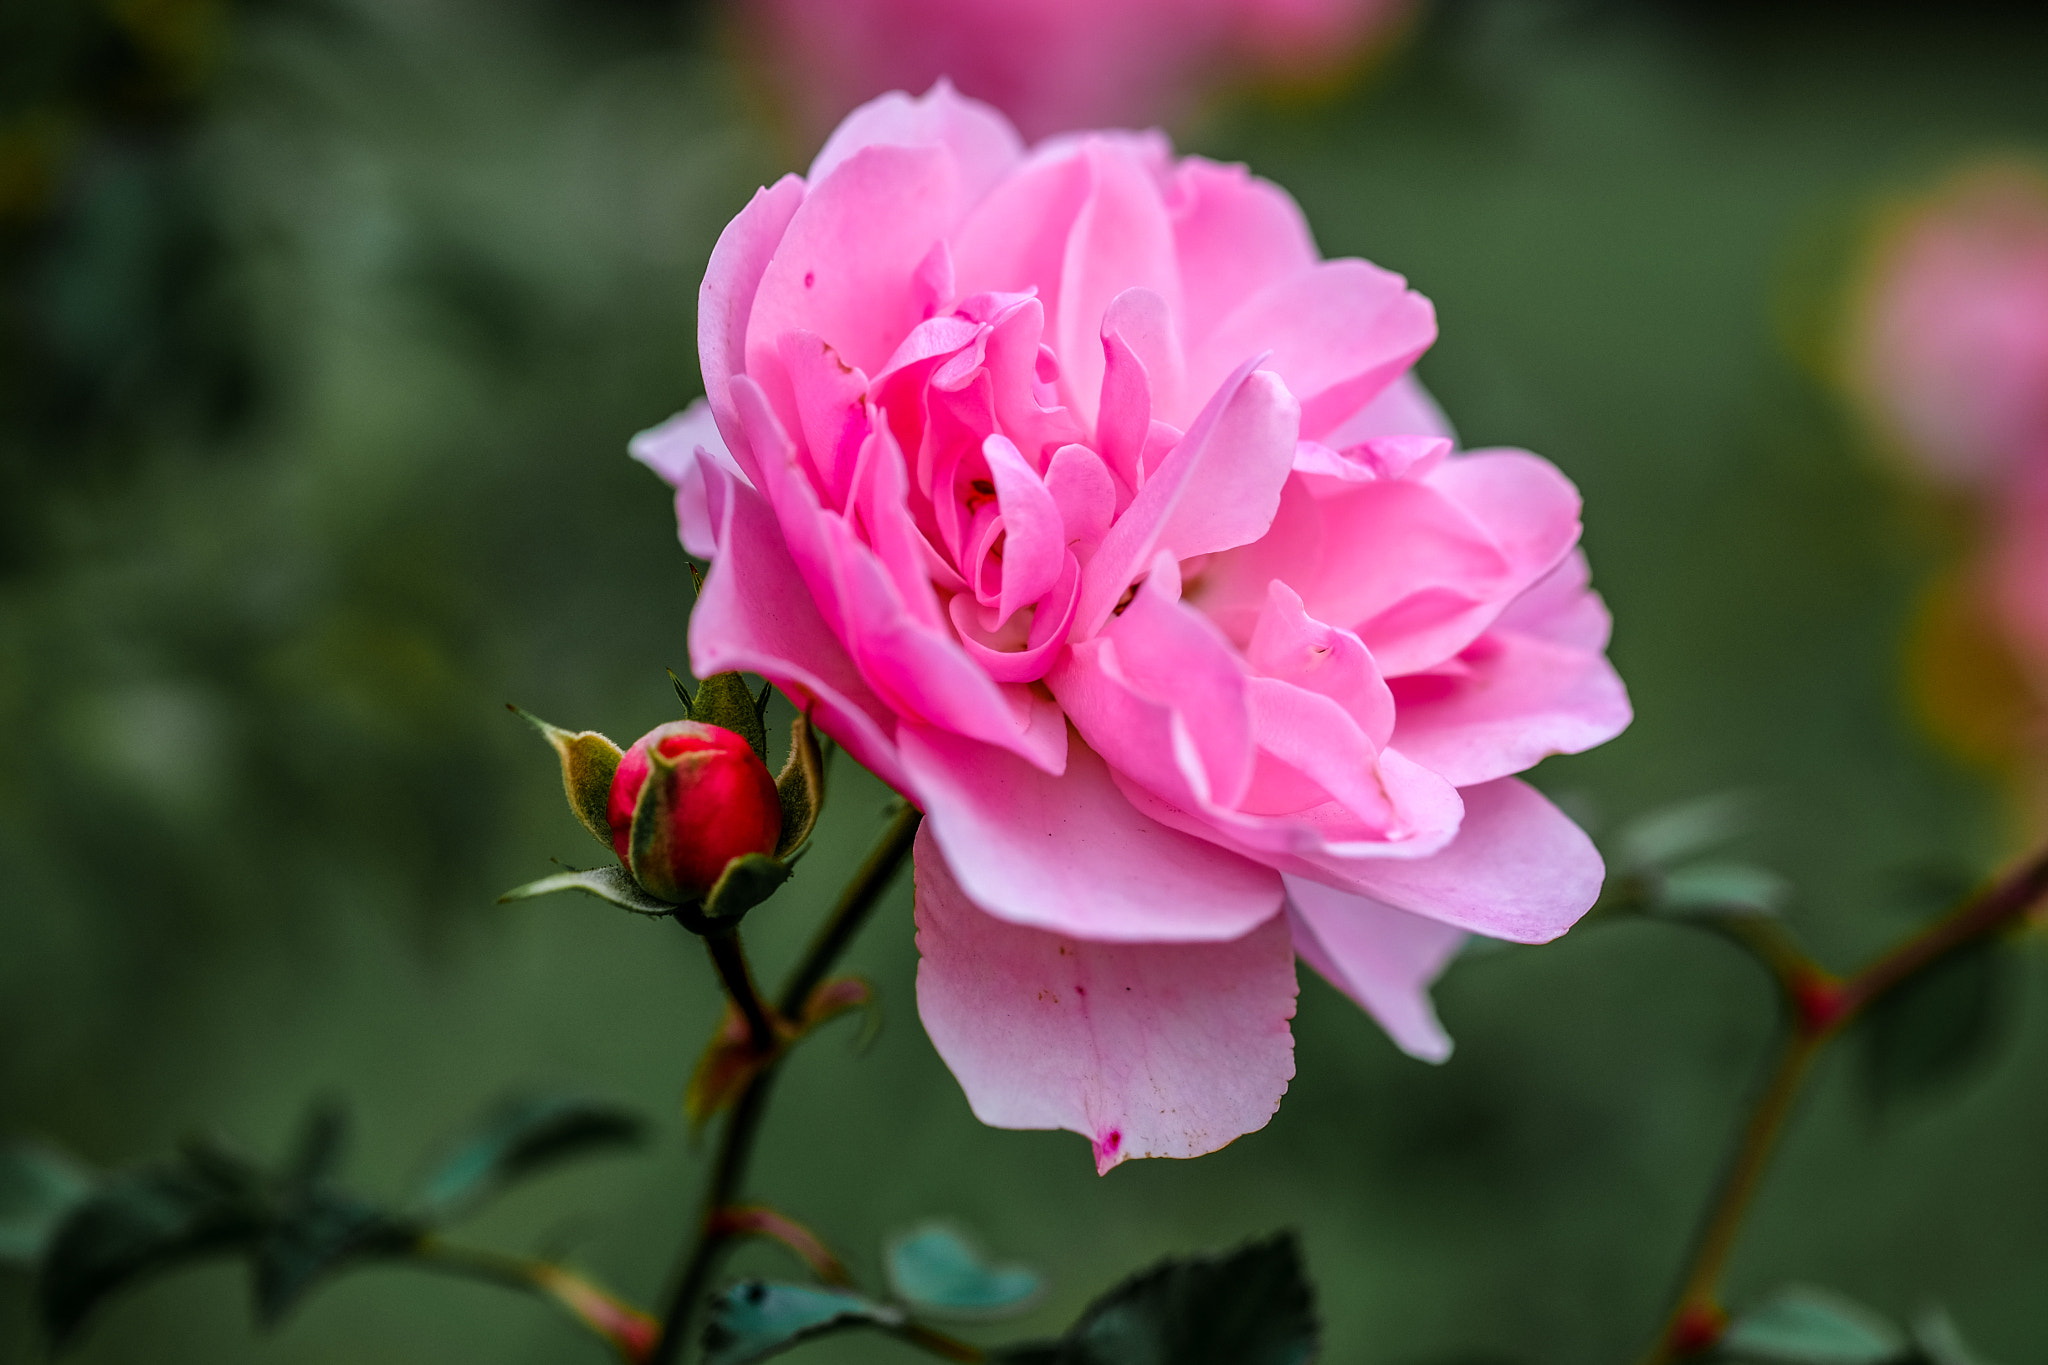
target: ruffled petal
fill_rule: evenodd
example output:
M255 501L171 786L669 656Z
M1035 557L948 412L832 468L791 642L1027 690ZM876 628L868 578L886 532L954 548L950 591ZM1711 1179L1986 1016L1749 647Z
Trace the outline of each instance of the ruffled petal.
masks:
M914 98L898 90L883 94L853 111L837 126L811 165L807 178L813 185L821 182L862 148L875 145L944 147L953 155L969 203L977 202L1017 166L1023 155L1023 144L1015 129L998 109L960 94L942 77L924 96Z
M955 879L927 822L915 849L919 1013L937 1051L959 1081L977 1118L996 1127L1073 1130L1091 1141L1099 1174L1133 1157L1191 1157L1213 1151L1269 1122L1294 1074L1291 1031L1297 989L1287 919L1277 913L1233 940L1192 944L1106 944L1009 923L979 910Z
M1183 279L1183 318L1188 345L1205 341L1223 320L1261 290L1314 268L1320 260L1308 225L1293 198L1273 183L1251 175L1246 168L1191 156L1178 165L1167 197Z
M1209 843L1169 829L1137 811L1114 783L1103 760L1081 742L1069 742L1065 772L1053 777L1003 750L928 727L905 725L898 734L905 767L926 817L926 830L945 852L968 893L986 912L1014 923L1104 942L1186 942L1234 939L1274 914L1281 900L1278 875Z
M1457 953L1468 935L1455 927L1310 881L1286 878L1290 924L1297 953L1336 987L1368 1012L1404 1052L1421 1060L1438 1063L1448 1060L1453 1046L1437 1017L1428 989Z
M739 478L745 478L726 445L707 402L701 398L660 425L637 434L628 442L631 456L657 474L674 489L679 539L687 551L696 558L711 559L717 552L715 529L707 507L705 482L698 458L698 451Z

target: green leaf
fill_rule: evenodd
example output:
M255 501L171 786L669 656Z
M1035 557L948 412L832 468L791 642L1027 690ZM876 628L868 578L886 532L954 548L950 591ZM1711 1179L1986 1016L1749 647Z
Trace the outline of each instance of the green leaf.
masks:
M143 1277L197 1257L247 1249L264 1233L269 1215L261 1173L252 1165L220 1146L192 1146L172 1160L113 1177L71 1210L54 1232L41 1264L36 1294L41 1318L56 1345L68 1343L103 1299Z
M905 1321L900 1311L848 1291L754 1280L740 1283L714 1299L703 1335L706 1365L744 1365L774 1356L804 1341L830 1332L864 1326L894 1329Z
M2002 939L1990 938L1963 946L1876 1000L1861 1021L1863 1071L1869 1097L1880 1114L1894 1113L1903 1103L1932 1095L1964 1079L1991 1059L2006 1035L2013 983L2010 956Z
M1663 877L1655 895L1655 910L1661 914L1676 916L1723 914L1768 916L1778 914L1789 898L1790 888L1783 878L1767 870L1746 864L1700 862L1677 869Z
M422 1183L415 1205L422 1221L443 1222L469 1212L513 1182L568 1159L641 1142L647 1127L639 1113L609 1102L571 1095L517 1096L490 1109Z
M1313 1293L1303 1273L1295 1236L1285 1233L1224 1256L1169 1260L1128 1280L1097 1300L1058 1343L1016 1346L991 1358L1009 1365L1303 1365L1317 1357L1320 1330L1313 1311Z
M1723 1354L1733 1360L1763 1365L1882 1365L1899 1360L1908 1347L1902 1334L1883 1317L1852 1301L1816 1288L1789 1288L1734 1321L1720 1343Z
M561 764L565 796L581 824L607 849L613 848L607 811L612 783L623 753L611 740L594 731L572 732L561 729L514 706L508 707L535 727L557 752Z
M1937 1307L1922 1313L1914 1322L1912 1332L1916 1353L1916 1365L1990 1365L1967 1344L1956 1324L1946 1310Z
M782 811L782 827L775 853L778 858L787 858L802 850L816 825L825 798L825 775L823 758L816 735L807 714L800 714L792 721L790 752L776 783Z
M1660 808L1636 819L1622 828L1615 839L1621 865L1630 868L1663 868L1736 838L1753 824L1750 797L1732 792L1699 798Z
M24 1142L0 1148L0 1261L30 1267L40 1259L54 1232L63 1219L92 1193L97 1181L91 1169L55 1148Z
M765 765L767 759L766 733L762 718L762 703L749 689L742 675L736 672L726 672L703 680L689 707L689 719L721 727L741 735Z
M337 1100L325 1099L312 1105L302 1123L300 1133L282 1172L285 1183L294 1189L329 1180L336 1174L346 1151L350 1132L350 1119L347 1111Z
M703 913L707 920L728 924L741 918L750 910L770 897L792 874L794 860L780 861L762 854L746 854L729 861L705 901Z
M258 1321L273 1326L319 1281L363 1259L399 1255L417 1243L420 1233L416 1226L393 1219L380 1209L346 1193L326 1187L307 1188L279 1211L264 1236L254 1246L253 1264Z
M927 1224L890 1242L884 1252L889 1282L896 1296L921 1309L958 1316L992 1317L1026 1310L1042 1291L1042 1281L1034 1271L1018 1265L989 1265L963 1237L942 1224Z
M569 890L583 891L638 914L659 917L671 916L677 907L648 895L624 868L615 865L557 874L514 888L498 898L501 904Z

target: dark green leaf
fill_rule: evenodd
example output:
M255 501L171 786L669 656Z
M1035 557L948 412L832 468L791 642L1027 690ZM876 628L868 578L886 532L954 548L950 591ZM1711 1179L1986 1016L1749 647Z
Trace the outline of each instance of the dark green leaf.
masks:
M1622 828L1616 839L1617 861L1624 869L1662 868L1689 858L1744 833L1752 823L1750 798L1740 793L1723 793L1664 807L1637 818Z
M269 1214L261 1174L220 1146L191 1146L176 1159L114 1177L74 1208L52 1235L41 1265L37 1289L39 1312L54 1341L61 1346L72 1338L94 1309L110 1294L144 1276L192 1258L248 1248L263 1234Z
M1721 1342L1722 1353L1732 1360L1759 1365L1882 1365L1899 1360L1906 1350L1906 1341L1891 1323L1867 1308L1834 1294L1811 1288L1790 1288L1735 1320Z
M337 1101L329 1099L316 1102L307 1113L297 1140L281 1174L286 1185L296 1188L330 1180L336 1173L345 1154L349 1135L350 1119L346 1109Z
M93 1191L97 1177L81 1163L54 1148L23 1142L0 1149L0 1261L28 1267L38 1262L60 1222Z
M558 874L517 887L503 894L498 901L504 903L569 890L581 890L638 914L665 917L674 913L675 906L648 895L623 867L606 866L597 868Z
M1295 1237L1284 1234L1224 1256L1167 1261L1134 1277L1096 1301L1058 1344L1017 1346L995 1358L1011 1365L1303 1365L1317 1356L1320 1330L1313 1311L1313 1292L1304 1275Z
M418 1241L418 1229L389 1218L382 1210L337 1190L314 1187L277 1212L276 1219L255 1247L253 1264L258 1318L265 1326L277 1323L318 1281L361 1259L398 1254Z
M423 1182L417 1199L418 1217L428 1221L444 1221L466 1213L508 1185L553 1164L607 1148L636 1144L644 1137L646 1125L640 1114L610 1102L571 1095L518 1096L492 1108Z
M928 1224L890 1242L884 1252L888 1278L895 1295L916 1307L951 1315L989 1317L1026 1309L1043 1288L1039 1275L1027 1268L1014 1265L991 1265L960 1235L941 1224Z
M1876 1000L1862 1022L1864 1074L1870 1096L1879 1113L1891 1113L1902 1103L1932 1094L1965 1078L1990 1060L2005 1035L2012 979L2010 957L2002 940L1993 938L1966 945Z
M848 1291L747 1280L715 1298L703 1336L706 1365L746 1365L786 1351L805 1340L837 1330L863 1326L893 1328L903 1324L901 1312Z

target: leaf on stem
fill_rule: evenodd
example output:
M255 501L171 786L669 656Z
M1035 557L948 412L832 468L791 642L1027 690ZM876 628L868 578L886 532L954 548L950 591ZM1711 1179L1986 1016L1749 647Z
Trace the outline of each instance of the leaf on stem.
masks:
M1788 882L1769 870L1747 864L1724 862L1702 862L1675 869L1663 877L1654 895L1656 913L1682 918L1701 915L1771 916L1778 914L1791 895Z
M1724 1358L1747 1365L1895 1365L1908 1350L1904 1335L1879 1314L1839 1295L1813 1288L1795 1287L1783 1290L1734 1321L1720 1343Z
M559 1094L514 1097L490 1109L422 1183L414 1205L422 1221L443 1222L466 1214L510 1184L568 1159L641 1142L647 1127L639 1113L610 1102L580 1096Z
M92 1312L110 1295L145 1275L194 1258L247 1249L264 1233L269 1219L262 1174L253 1164L223 1146L193 1144L172 1159L111 1177L72 1209L53 1232L42 1260L36 1291L39 1314L55 1345L71 1341Z
M1890 1116L1911 1101L1932 1095L1961 1081L1989 1062L2007 1035L2013 982L2010 956L2002 939L1994 936L1962 946L1873 1001L1861 1023L1863 1073L1869 1098L1880 1116Z
M279 1208L275 1219L252 1248L257 1317L263 1325L274 1326L320 1281L361 1259L401 1254L419 1239L418 1228L391 1218L382 1210L345 1192L322 1185L303 1189L295 1200Z
M705 1365L744 1365L771 1357L819 1335L855 1327L899 1328L905 1322L901 1311L842 1289L825 1289L755 1280L741 1283L714 1298L704 1331Z
M1289 1232L1222 1256L1168 1260L1127 1280L1094 1302L1060 1341L1014 1347L990 1357L1007 1365L1124 1365L1139 1361L1171 1362L1175 1365L1303 1365L1316 1357L1320 1331L1313 1309L1313 1292L1304 1275L1295 1237Z
M578 890L598 897L632 912L653 917L668 917L675 912L676 906L647 895L624 868L615 865L558 874L525 884L506 892L498 898L501 904L563 891Z
M1965 1340L1953 1319L1945 1309L1937 1307L1927 1310L1914 1320L1912 1335L1916 1354L1913 1365L1990 1365Z
M787 1215L766 1205L727 1206L713 1214L710 1220L715 1231L728 1235L761 1237L779 1242L802 1260L822 1279L829 1283L841 1285L850 1283L850 1277L845 1267L815 1232Z
M98 1178L87 1166L58 1149L35 1143L19 1142L0 1149L0 1261L26 1267L37 1263L59 1224L93 1192Z
M1042 1292L1042 1278L1024 1265L989 1263L964 1237L942 1223L927 1223L893 1240L885 1247L885 1264L890 1285L897 1296L913 1306L944 1316L990 1318L1026 1311Z
M1667 867L1729 841L1747 831L1753 823L1751 798L1743 793L1727 792L1689 800L1654 810L1628 823L1616 836L1617 861L1629 869Z
M508 703L510 709L534 726L556 751L561 763L565 796L581 824L608 850L612 845L607 809L614 774L624 755L611 740L594 731L571 732L551 724Z

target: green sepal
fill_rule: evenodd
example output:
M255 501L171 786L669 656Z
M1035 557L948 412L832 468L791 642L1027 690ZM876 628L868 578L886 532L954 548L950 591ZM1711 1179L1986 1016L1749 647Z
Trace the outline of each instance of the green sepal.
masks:
M666 917L675 911L675 906L652 897L639 886L625 869L614 865L586 870L566 872L537 880L508 891L499 898L500 904L563 891L580 890L635 913L651 916Z
M792 875L794 859L782 861L760 854L747 854L729 861L704 902L704 918L713 922L728 923L738 920L754 907L769 898Z
M688 701L688 719L726 729L741 736L765 765L767 758L767 739L763 717L768 689L757 699L738 672L715 674L701 683L695 697Z
M825 778L823 758L814 728L810 724L808 713L801 713L792 721L790 752L776 784L782 812L781 832L775 852L777 858L792 857L804 847L819 818L825 795Z
M613 847L607 811L614 776L624 754L609 738L593 731L568 732L509 704L509 708L533 725L556 751L561 761L565 796L581 824L607 849Z

